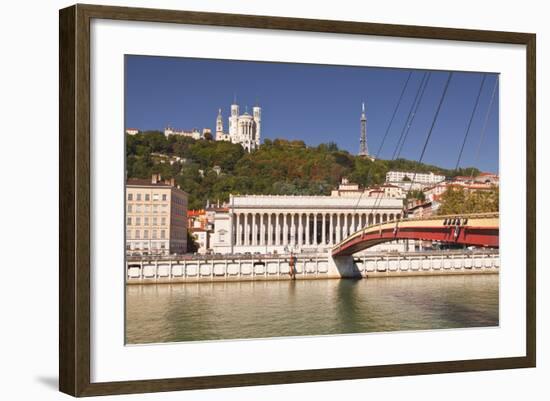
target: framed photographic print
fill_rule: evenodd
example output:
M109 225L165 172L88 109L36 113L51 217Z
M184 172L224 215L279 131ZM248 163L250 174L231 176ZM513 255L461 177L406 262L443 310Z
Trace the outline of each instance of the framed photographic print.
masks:
M76 396L164 391L530 367L535 367L535 38L534 34L85 5L76 5L60 11L60 391Z

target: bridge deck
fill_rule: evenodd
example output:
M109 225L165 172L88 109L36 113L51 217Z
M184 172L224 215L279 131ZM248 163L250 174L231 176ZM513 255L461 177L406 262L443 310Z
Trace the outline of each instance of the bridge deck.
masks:
M490 247L499 247L499 213L493 213L483 214L435 216L425 218L405 219L371 225L354 233L333 247L332 252L333 256L344 255L349 255L381 243L399 239L412 239L437 241L467 245Z

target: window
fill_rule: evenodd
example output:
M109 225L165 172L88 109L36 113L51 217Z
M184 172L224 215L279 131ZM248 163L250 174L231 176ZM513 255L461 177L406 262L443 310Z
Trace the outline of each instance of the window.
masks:
M140 230L135 230L135 237L136 239L140 239Z
M136 205L136 212L139 212L137 213L141 212L142 208L142 205Z
M161 225L164 225L162 226L166 225L166 217L162 217L161 220Z
M128 213L131 213L132 211L132 205L130 204L129 203L127 209Z
M158 213L158 205L153 205L153 213Z
M148 239L148 230L144 230L144 234L143 237L144 239Z
M158 223L158 221L157 217L153 217L153 224L155 227Z
M150 199L150 194L145 194L145 201L149 201Z
M153 199L154 201L158 201L159 199L159 194L153 194Z
M140 217L136 217L136 221L135 225L139 226L140 224L141 226L141 219Z
M132 219L133 218L129 217L127 219L127 224L128 226L132 225Z
M133 195L132 193L128 193L127 198L130 202L131 201L133 200Z
M161 239L165 239L165 230L161 230Z
M152 233L152 239L157 239L157 230L153 230Z
M127 239L130 239L131 237L131 232L132 231L128 230L127 229L126 234Z
M144 211L148 213L148 211L149 213L151 209L150 205L144 205Z
M162 200L165 201L167 200L167 195L165 194L162 195Z
M148 217L144 217L144 225L147 226L149 225L149 219Z
M139 194L136 194L136 199L137 201L141 201L141 193L137 193Z

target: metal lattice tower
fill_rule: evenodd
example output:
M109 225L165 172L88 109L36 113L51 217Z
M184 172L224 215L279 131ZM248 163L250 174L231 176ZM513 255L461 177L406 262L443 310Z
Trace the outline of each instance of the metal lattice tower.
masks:
M366 122L365 105L363 101L362 105L361 122L361 127L360 146L359 155L362 156L369 156L367 143L366 130Z

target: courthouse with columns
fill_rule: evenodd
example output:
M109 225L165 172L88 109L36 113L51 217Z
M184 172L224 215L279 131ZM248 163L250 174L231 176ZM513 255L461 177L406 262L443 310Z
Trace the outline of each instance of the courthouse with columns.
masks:
M403 199L380 196L372 196L357 189L333 191L330 196L231 195L227 211L215 213L215 229L212 244L213 252L224 254L257 253L320 252L324 252L328 249L365 225L399 219L402 213ZM394 249L401 250L402 244L383 245L384 249Z

